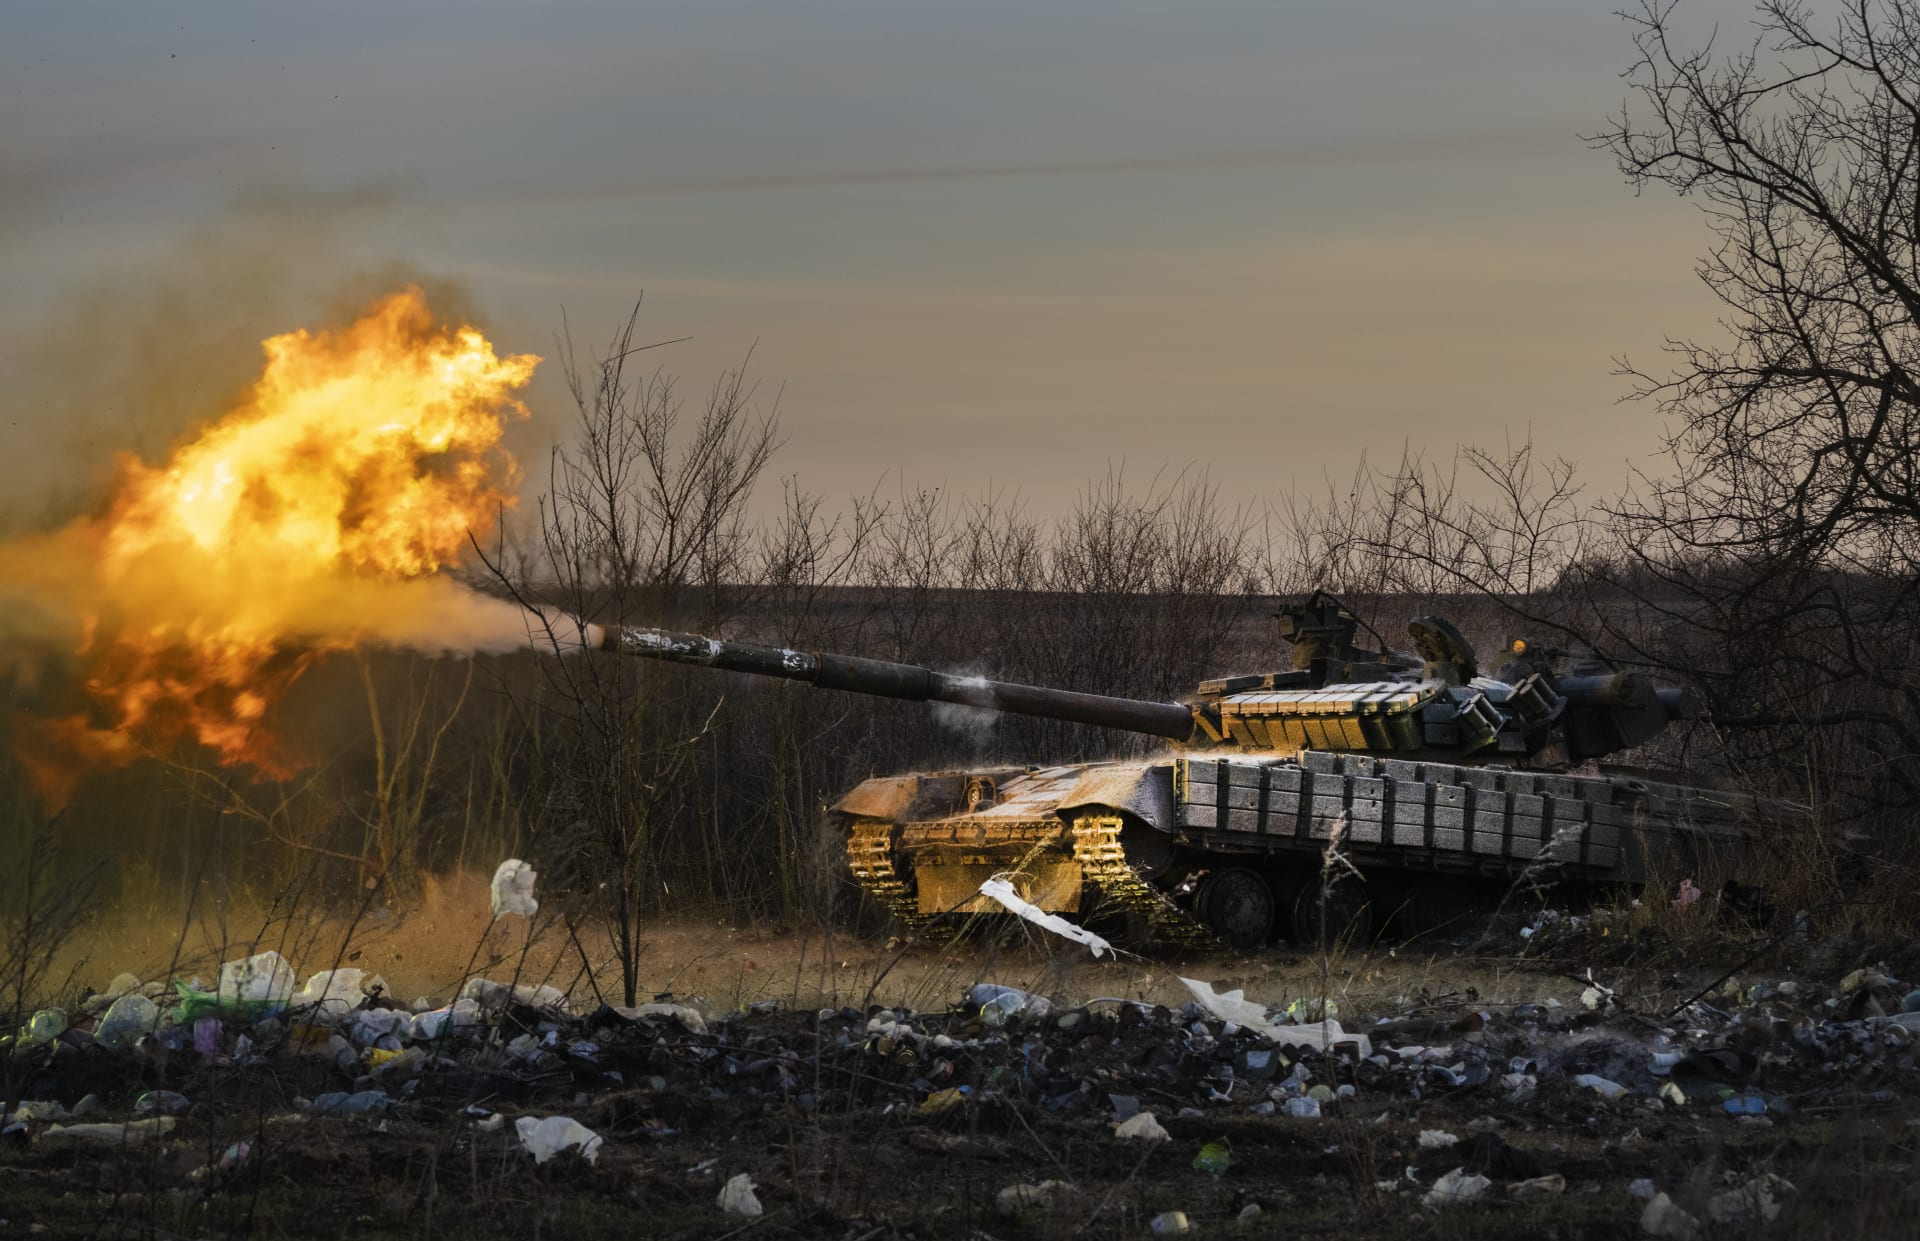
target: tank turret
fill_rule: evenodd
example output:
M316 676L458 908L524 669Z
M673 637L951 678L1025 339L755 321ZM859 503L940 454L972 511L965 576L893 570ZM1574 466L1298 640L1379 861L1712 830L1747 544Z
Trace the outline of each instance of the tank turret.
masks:
M1638 673L1604 673L1557 677L1538 662L1514 661L1494 677L1481 676L1472 646L1448 620L1431 616L1416 618L1408 627L1416 653L1370 652L1353 646L1358 623L1336 599L1317 593L1304 604L1279 613L1279 635L1293 644L1293 667L1283 671L1203 681L1189 703L1154 702L942 673L917 665L719 640L700 635L640 627L590 627L589 643L632 656L800 681L822 688L914 701L943 702L1162 737L1184 748L1283 754L1312 750L1561 767L1643 744L1691 709L1679 690L1660 690Z

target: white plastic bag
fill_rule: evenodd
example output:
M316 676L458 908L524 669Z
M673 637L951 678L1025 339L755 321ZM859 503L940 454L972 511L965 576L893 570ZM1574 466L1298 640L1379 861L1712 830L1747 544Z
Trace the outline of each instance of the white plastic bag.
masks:
M543 1164L561 1151L577 1148L584 1159L590 1164L596 1163L598 1151L604 1139L570 1117L560 1116L537 1118L524 1116L516 1119L515 1128L523 1148L533 1155L537 1164Z
M1280 1045L1307 1046L1322 1050L1345 1044L1355 1045L1359 1059L1366 1059L1372 1055L1370 1040L1363 1033L1343 1031L1339 1023L1330 1019L1296 1026L1279 1025L1268 1019L1265 1007L1245 1000L1242 989L1218 994L1204 981L1182 977L1178 980L1183 983L1200 1006L1217 1019L1237 1023Z
M220 972L218 994L222 1006L240 1003L286 1004L295 991L296 981L291 967L277 952L267 951L239 960L223 963Z
M1019 896L1010 882L997 876L982 882L979 892L1024 919L1065 938L1088 946L1096 959L1113 951L1109 942L1096 934L1050 913L1045 912Z
M494 919L510 913L532 917L538 910L538 901L532 894L537 873L526 863L518 859L508 859L499 865L491 883L491 908Z
M721 1190L716 1203L729 1215L747 1218L759 1217L763 1212L763 1208L754 1192L755 1186L749 1174L741 1173L730 1178Z

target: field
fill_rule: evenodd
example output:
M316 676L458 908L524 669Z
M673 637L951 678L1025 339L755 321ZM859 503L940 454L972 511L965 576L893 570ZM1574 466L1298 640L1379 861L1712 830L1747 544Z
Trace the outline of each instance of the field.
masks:
M1463 944L1093 960L1079 947L979 919L955 945L917 948L815 928L652 923L641 946L647 992L702 1016L621 1015L576 985L572 1015L507 1003L418 1063L378 1064L291 1021L225 1021L214 1044L108 1052L82 1038L13 1055L14 1092L71 1109L94 1094L104 1123L179 1113L166 1135L67 1140L45 1119L11 1132L0 1158L0 1235L171 1237L306 1236L420 1237L765 1236L887 1238L1163 1235L1181 1225L1203 1235L1637 1237L1654 1191L1699 1223L1668 1235L1912 1233L1920 1220L1913 1122L1920 1121L1908 1027L1872 1014L1898 1010L1920 952L1838 933L1785 942L1703 914L1697 920L1620 910L1583 920L1487 926ZM331 945L391 983L391 995L446 1003L465 974L566 986L570 948L556 926L534 938L489 929L483 885L469 880L375 928L315 924L280 947ZM1323 1004L1381 1060L1282 1047L1194 1010L1184 976L1314 1022ZM118 960L206 973L225 949L192 931L168 944L106 934L86 943L76 979L101 977ZM537 1165L515 1133L519 1117L569 1116L602 1138L591 1163L568 1151ZM992 1025L963 1001L979 981L1051 997L1047 1016ZM1487 1179L1470 1201L1430 1202L1436 1181L1457 1169ZM745 1173L763 1213L730 1215L717 1203L724 1184ZM327 1091L384 1095L372 1115L323 1115ZM1154 1114L1166 1140L1116 1137L1115 1119L1134 1107ZM1228 1145L1231 1165L1202 1171L1195 1158ZM1617 1099L1574 1080L1585 1072L1614 1083ZM1754 1115L1730 1115L1724 1098L1757 1100ZM1683 1083L1684 1104L1659 1095L1666 1083Z

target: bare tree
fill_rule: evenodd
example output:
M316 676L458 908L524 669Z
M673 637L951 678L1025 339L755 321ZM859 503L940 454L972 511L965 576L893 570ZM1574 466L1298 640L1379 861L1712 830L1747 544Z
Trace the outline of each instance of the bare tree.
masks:
M1615 580L1639 601L1646 656L1680 666L1708 691L1723 727L1752 727L1756 760L1804 762L1804 748L1840 744L1850 759L1835 766L1858 788L1908 804L1920 799L1920 667L1913 637L1920 625L1920 297L1920 7L1907 0L1848 0L1823 19L1800 0L1764 0L1754 42L1729 55L1677 45L1671 4L1648 0L1629 15L1639 55L1627 76L1632 96L1615 123L1595 137L1636 187L1664 186L1699 204L1715 240L1697 271L1723 308L1724 341L1669 341L1670 372L1655 374L1621 364L1670 421L1669 472L1646 480L1618 510L1621 558Z
M725 603L725 587L747 571L746 503L779 442L776 413L756 411L744 367L728 371L712 386L691 428L682 426L685 406L675 377L660 370L635 378L629 361L648 346L635 344L639 304L594 362L582 366L568 336L560 341L561 358L577 413L574 442L552 454L548 491L539 504L539 551L509 585L522 600L552 604L586 622L713 625ZM541 802L538 820L548 824L543 860L561 886L582 895L581 916L605 928L615 950L625 1003L636 1001L640 966L639 928L663 845L658 828L691 821L698 771L693 752L713 720L713 712L681 671L632 660L546 660L549 741L532 795ZM563 627L548 636L561 646L568 640Z

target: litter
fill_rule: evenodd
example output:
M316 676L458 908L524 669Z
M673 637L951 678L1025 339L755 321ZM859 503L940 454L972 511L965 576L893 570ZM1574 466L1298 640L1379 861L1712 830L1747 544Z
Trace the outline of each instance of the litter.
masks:
M1200 980L1180 977L1179 981L1186 987L1200 1007L1219 1020L1231 1022L1252 1030L1281 1046L1306 1046L1322 1051L1345 1045L1353 1045L1360 1060L1372 1055L1371 1045L1365 1034L1344 1032L1338 1022L1329 1018L1309 1025L1283 1026L1270 1021L1263 1006L1246 1001L1242 989L1217 994L1210 985Z
M1013 1215L1026 1210L1052 1211L1065 1206L1075 1197L1075 1190L1070 1182L1050 1179L1037 1184L1017 1183L999 1190L995 1200L996 1208L1003 1214Z
M1232 1166L1234 1160L1229 1139L1223 1136L1204 1145L1192 1162L1193 1169L1218 1175L1223 1173Z
M491 912L495 919L510 914L532 917L537 911L540 904L532 894L537 873L526 863L518 859L508 859L498 866L491 882Z
M173 1116L158 1116L124 1123L88 1123L65 1125L54 1125L38 1137L39 1144L98 1146L136 1145L170 1134L179 1121Z
M992 1026L1001 1026L1014 1017L1022 1017L1037 1020L1043 1019L1051 1013L1052 1005L1048 999L1013 988L994 984L980 983L971 988L968 998L978 1009L982 1020Z
M1422 1205L1430 1209L1440 1209L1463 1205L1480 1197L1492 1183L1490 1178L1467 1172L1463 1166L1452 1170L1438 1178L1430 1190L1422 1199Z
M1138 1139L1148 1141L1170 1141L1170 1136L1153 1113L1141 1111L1115 1126L1115 1136L1122 1139Z
M1640 1217L1640 1228L1648 1235L1675 1241L1691 1241L1699 1233L1700 1225L1696 1219L1671 1201L1667 1193L1659 1192L1647 1204Z
M757 1218L763 1214L763 1208L755 1193L755 1185L748 1173L739 1173L730 1178L721 1189L716 1203L727 1215L745 1218Z
M522 1147L534 1156L536 1164L544 1164L563 1151L576 1149L589 1164L595 1163L603 1138L570 1117L554 1116L543 1118L524 1116L515 1120L515 1129Z
M1019 896L1010 882L997 876L983 882L978 891L1018 916L1064 938L1087 946L1095 958L1114 952L1110 943L1098 935L1053 914L1044 912Z

